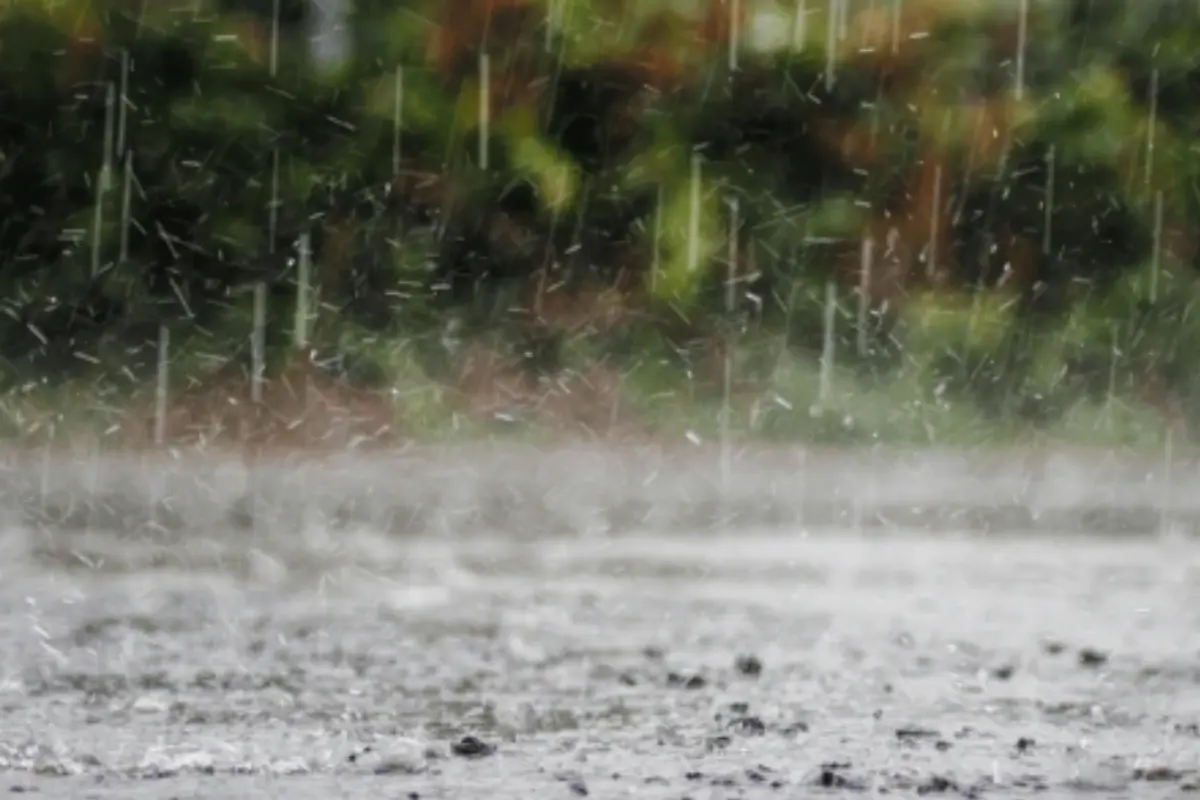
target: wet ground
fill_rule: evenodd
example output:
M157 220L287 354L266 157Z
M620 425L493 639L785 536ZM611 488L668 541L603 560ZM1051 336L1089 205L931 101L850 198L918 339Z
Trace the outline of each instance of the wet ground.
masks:
M1200 789L1200 543L1180 534L1118 537L940 526L936 532L866 524L874 510L856 505L859 524L661 524L598 526L591 508L577 529L507 530L474 505L455 529L407 532L309 511L282 516L283 495L257 499L260 517L206 528L158 500L151 514L173 523L118 526L93 493L67 514L64 486L40 486L35 498L16 492L20 474L8 483L9 518L0 547L0 789L59 797L531 798L556 797L737 798L875 794L965 797L1176 797ZM450 503L426 519L448 519Z

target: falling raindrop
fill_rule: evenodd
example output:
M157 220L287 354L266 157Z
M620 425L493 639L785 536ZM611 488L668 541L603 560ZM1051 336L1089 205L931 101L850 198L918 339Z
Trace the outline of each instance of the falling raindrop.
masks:
M121 214L119 263L123 265L127 263L129 252L129 240L131 221L132 184L132 150L125 155Z
M826 283L822 351L820 365L820 376L818 402L818 409L827 409L831 397L836 344L837 291L835 282L831 280Z
M111 81L106 87L105 116L105 131L102 158L102 164L96 186L91 255L91 274L94 279L101 272L101 262L105 197L112 181L113 136L115 91Z
M863 237L861 253L860 282L858 293L857 342L857 349L859 357L866 357L868 350L868 317L872 277L874 241L869 234Z
M167 424L167 414L169 371L169 329L165 324L161 324L159 328L157 358L157 372L155 402L155 417L154 442L157 447L162 447L166 440Z
M130 60L128 48L122 50L121 61L120 90L118 112L117 134L115 156L122 159L125 153L127 126L127 115L129 102L128 97L128 83Z
M265 374L266 283L260 280L254 284L253 294L251 390L252 400L257 406L262 400L262 386ZM280 200L279 178L280 162L280 153L277 146L272 149L271 193L268 211L268 255L275 256ZM270 49L270 76L273 80L277 76L280 20L280 0L274 0Z
M937 272L939 221L941 206L942 166L938 164L934 171L934 178L933 195L930 214L930 231L926 272L928 278L935 279Z
M1174 451L1174 432L1173 425L1168 421L1165 437L1163 458L1164 464L1163 495L1160 508L1159 531L1160 536L1166 536L1172 533L1172 525L1170 517L1172 504L1174 498L1173 485Z
M1024 92L1028 18L1029 6L1029 0L1019 0L1018 15L1018 33L1015 76L1015 98L1020 102L1023 98Z
M808 15L807 0L798 0L796 7L793 25L793 47L797 52L801 52L805 50L806 46L808 26Z
M1109 432L1112 433L1114 422L1113 416L1116 397L1117 378L1120 356L1120 322L1113 322L1111 336L1111 345L1105 406L1106 419Z
M395 69L394 88L393 133L392 152L393 176L398 176L400 172L401 154L402 113L403 105L403 80L404 72L403 67L398 65Z
M548 0L546 10L544 48L546 53L552 53L553 49L553 35L557 26L557 19L559 12L559 5L562 0Z
M294 343L297 350L303 351L308 343L309 304L311 261L311 242L309 233L305 232L301 235L299 243L299 252L297 264L297 287L294 329Z
M279 44L281 13L281 0L273 0L272 23L270 42L269 69L271 78L276 77L278 66Z
M1049 256L1052 246L1052 217L1054 204L1055 172L1056 165L1055 160L1055 149L1053 145L1048 148L1046 159L1047 173L1045 194L1044 211L1043 253Z
M740 0L728 0L730 9L730 16L728 50L728 67L731 72L736 71L738 67L739 45L741 35L740 28Z
M42 449L41 466L39 480L39 488L40 504L42 509L46 509L50 494L50 485L52 466L52 450L55 433L53 424L47 442Z
M892 0L891 5L891 55L898 55L899 50L901 35L901 22L902 0Z
M1151 73L1151 83L1150 88L1146 152L1145 182L1148 186L1152 180L1157 122L1157 117L1159 73L1158 69L1154 68Z
M253 321L251 347L252 355L251 395L254 403L258 404L262 402L263 386L265 371L265 338L266 316L266 288L265 283L259 282L254 285L253 298Z
M699 269L700 251L701 173L701 156L697 153L693 153L691 160L690 196L687 259L688 274L694 274Z
M105 122L102 169L101 191L106 192L111 188L113 179L114 134L116 119L116 97L114 85L110 82L106 84L105 105Z
M480 53L478 67L479 73L479 161L481 169L487 170L489 166L490 88L490 59L488 54Z
M832 91L834 85L837 53L837 37L840 0L831 0L831 4L827 12L826 51L826 60L824 76L825 91Z
M653 296L657 296L661 270L661 242L663 219L663 210L664 196L663 185L659 183L656 194L656 201L654 222L652 259L651 270L651 288Z
M724 348L722 407L720 425L721 471L723 491L728 495L732 471L731 456L731 437L730 428L732 412L731 404L734 364L735 335L733 317L736 307L736 277L738 254L739 208L739 200L735 197L729 200L729 212L728 271L725 290L725 309L729 319L729 330Z
M1154 208L1154 221L1153 244L1149 298L1151 303L1157 303L1161 265L1162 238L1163 218L1163 193L1160 189L1155 195Z

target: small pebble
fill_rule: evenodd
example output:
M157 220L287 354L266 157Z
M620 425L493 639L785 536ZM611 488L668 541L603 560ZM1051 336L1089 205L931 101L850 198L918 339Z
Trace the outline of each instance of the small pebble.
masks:
M481 758L489 756L496 752L496 746L484 742L476 737L468 735L451 745L451 751L454 755L466 758Z
M739 655L735 661L735 668L741 675L749 677L756 677L762 674L763 669L763 665L760 659L753 655Z

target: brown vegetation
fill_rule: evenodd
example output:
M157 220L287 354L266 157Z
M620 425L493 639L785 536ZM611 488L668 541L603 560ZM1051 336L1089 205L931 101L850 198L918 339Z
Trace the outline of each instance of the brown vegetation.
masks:
M512 421L532 422L558 434L621 439L629 437L648 438L650 430L638 421L627 404L622 404L622 376L614 369L597 363L578 371L567 371L554 376L536 376L513 359L476 343L466 349L455 384L456 406L475 421L485 423Z
M297 361L263 381L261 403L252 400L250 377L238 366L232 364L214 373L209 379L174 396L168 404L164 440L170 445L206 449L241 449L251 452L290 450L318 452L394 445L400 438L396 423L397 413L393 400L382 392L355 388L326 374L307 361ZM156 413L152 404L131 409L125 427L125 444L142 448L155 442Z

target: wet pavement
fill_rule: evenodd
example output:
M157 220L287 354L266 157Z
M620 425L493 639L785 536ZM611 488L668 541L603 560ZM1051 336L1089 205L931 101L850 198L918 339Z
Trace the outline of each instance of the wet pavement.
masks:
M312 514L305 519L256 524L127 526L59 518L9 494L9 518L0 547L0 790L66 797L530 798L537 797L755 798L858 795L977 797L1177 797L1200 789L1200 544L1185 536L1104 536L819 524L594 527L534 533L491 525L409 533Z

